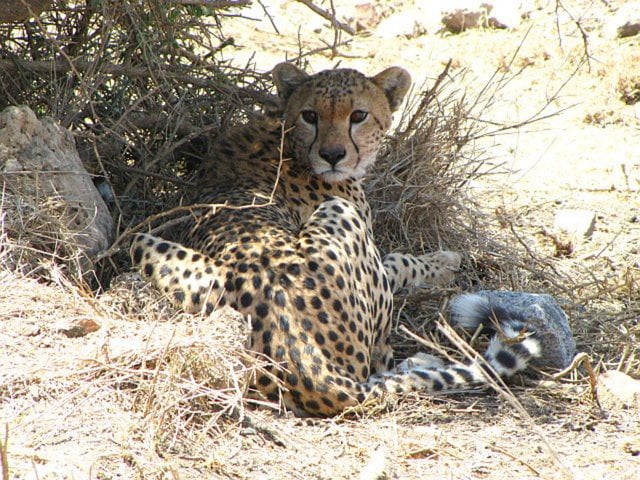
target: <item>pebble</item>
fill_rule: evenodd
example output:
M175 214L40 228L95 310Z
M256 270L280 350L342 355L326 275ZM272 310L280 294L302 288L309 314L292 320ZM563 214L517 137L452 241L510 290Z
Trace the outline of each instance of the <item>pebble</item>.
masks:
M599 375L597 385L598 398L602 407L610 410L627 409L631 408L640 410L640 380L635 379L624 373L619 371L608 371Z
M554 223L554 228L556 229L577 237L590 238L595 231L596 221L596 215L594 211L579 209L561 209L556 212Z

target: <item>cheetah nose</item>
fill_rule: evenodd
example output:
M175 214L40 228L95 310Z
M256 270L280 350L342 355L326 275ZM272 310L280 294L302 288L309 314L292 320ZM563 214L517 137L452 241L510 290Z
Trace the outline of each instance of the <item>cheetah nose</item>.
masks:
M335 167L339 161L343 159L346 155L346 150L341 144L336 146L322 147L319 151L320 157L325 160L333 167Z

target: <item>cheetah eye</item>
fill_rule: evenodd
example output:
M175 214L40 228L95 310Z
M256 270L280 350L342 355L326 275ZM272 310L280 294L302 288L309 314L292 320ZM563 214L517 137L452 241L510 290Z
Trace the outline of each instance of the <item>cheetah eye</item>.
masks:
M301 112L301 114L303 119L306 123L314 125L317 123L318 117L316 112L311 110L305 110Z
M351 123L356 124L363 122L367 117L368 116L368 112L360 110L356 110L351 113L350 118Z

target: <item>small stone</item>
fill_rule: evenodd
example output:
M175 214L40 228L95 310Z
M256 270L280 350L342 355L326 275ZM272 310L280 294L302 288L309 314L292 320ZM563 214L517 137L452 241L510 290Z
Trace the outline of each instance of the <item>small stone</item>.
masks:
M38 336L41 332L41 330L40 326L34 323L27 323L20 328L20 334L23 336L29 337L33 337Z
M522 16L527 14L525 7L521 2L516 2L512 0L477 0L473 1L459 1L447 2L445 7L442 10L442 22L449 31L455 33L459 33L472 28L487 28L510 29L516 28L520 25Z
M481 25L484 18L486 18L486 9L481 9L473 10L465 8L443 12L442 21L448 31L455 33L460 33L468 29L477 27Z
M540 340L541 352L540 356L531 361L531 365L544 369L563 369L569 366L575 355L576 349L575 341L569 325L567 316L552 295L521 292L489 291L481 291L476 294L486 298L490 304L500 308L517 319L527 322L530 330L536 332L536 337ZM456 304L456 299L464 297L464 293L452 300L452 311ZM455 318L451 319L455 324Z
M620 6L620 7L607 23L604 27L604 35L609 38L622 38L637 35L640 31L640 2L628 2Z
M628 453L634 456L640 456L640 438L632 438L624 443L623 446L623 450Z
M83 318L81 319L74 319L66 321L63 325L58 326L57 331L70 338L77 338L85 336L100 329L100 325L91 319L87 318Z
M356 31L364 31L373 29L377 26L381 19L375 4L371 2L367 2L355 5L355 13L353 22L355 26Z
M419 18L413 10L409 9L405 9L382 20L378 26L376 31L379 36L384 39L389 39L399 37L414 38L427 32L419 20Z
M591 237L595 229L596 216L595 212L589 210L575 209L561 209L556 212L554 223L555 228L571 235L578 237L588 238Z
M601 404L604 408L612 410L621 409L627 409L631 408L640 410L640 380L637 380L622 372L618 371L608 371L599 375L597 385L598 398Z

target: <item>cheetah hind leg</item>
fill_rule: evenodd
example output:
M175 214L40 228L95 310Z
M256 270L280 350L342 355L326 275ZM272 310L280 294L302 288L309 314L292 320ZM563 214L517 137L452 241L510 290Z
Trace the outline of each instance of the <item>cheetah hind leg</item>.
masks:
M219 282L220 273L211 258L196 251L176 243L146 234L136 234L131 244L130 253L133 266L138 269L143 276L168 297L175 306L189 313L211 313L214 309L217 301L223 293Z
M450 251L440 251L418 256L407 254L392 253L384 257L383 263L393 292L409 287L418 287L428 285L442 286L450 283L455 279L455 275L459 270L461 262L461 257L458 253Z

